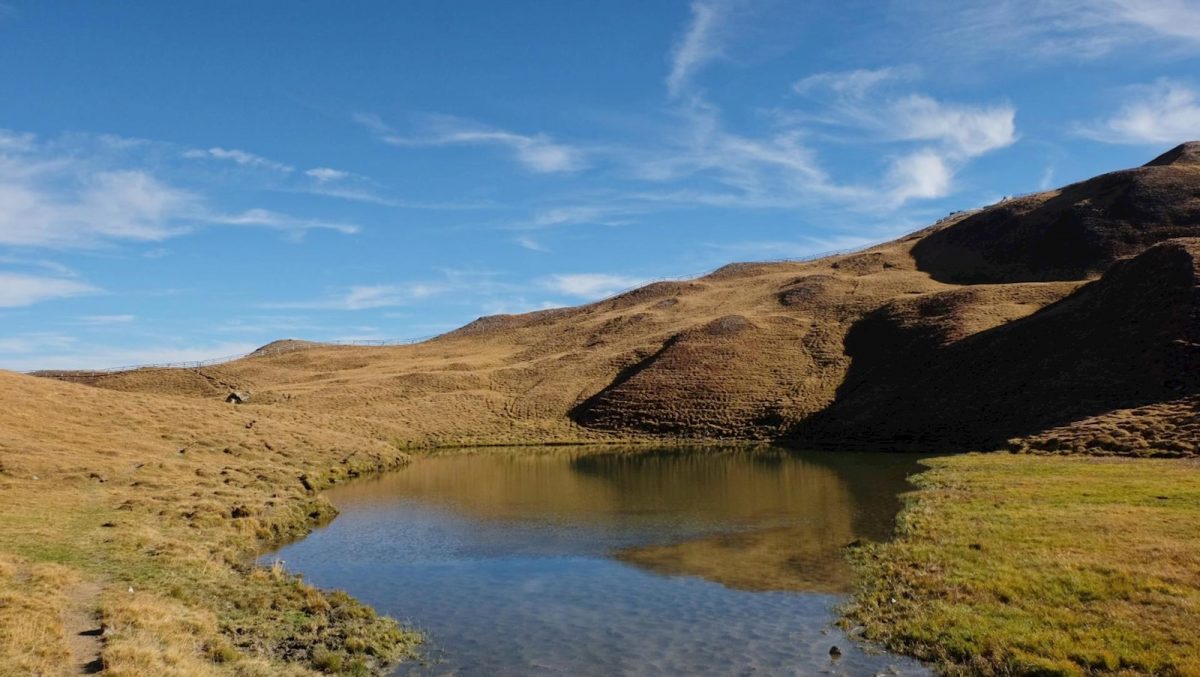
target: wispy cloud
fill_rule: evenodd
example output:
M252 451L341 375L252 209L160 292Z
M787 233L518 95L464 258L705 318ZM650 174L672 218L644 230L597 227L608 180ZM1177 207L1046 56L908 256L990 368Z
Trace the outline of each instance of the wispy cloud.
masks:
M29 354L51 350L61 350L70 348L76 341L74 337L63 334L51 332L30 332L0 338L0 359L15 355Z
M481 308L482 312L488 315L503 314L519 314L562 307L562 304L551 301L530 301L523 297L515 297L515 298L490 301L483 304Z
M951 193L956 173L972 159L1016 143L1016 109L1010 104L967 104L941 101L918 92L896 93L893 86L915 79L916 71L910 67L814 74L800 81L793 87L797 92L811 97L817 102L815 110L800 112L795 118L819 127L848 130L860 141L879 143L921 143L923 147L894 154L878 194L885 197L885 205L897 207L911 200L939 198Z
M219 147L214 147L207 149L191 149L183 152L183 157L191 159L213 159L231 162L243 167L258 168L284 173L292 173L295 168L290 165L268 159L252 153L236 149L226 149Z
M1079 127L1079 132L1084 136L1108 143L1141 144L1174 144L1200 138L1200 91L1184 83L1167 79L1161 79L1152 84L1133 87L1128 89L1128 99L1110 118Z
M845 71L834 71L812 74L794 83L793 90L800 95L818 94L823 95L827 92L831 92L840 97L860 99L885 84L916 79L920 71L913 67L887 67L876 69L857 69Z
M1185 39L1189 41L1200 42L1200 10L1195 3L1187 0L1108 0L1117 16L1132 24L1144 27L1158 34Z
M946 45L953 45L953 56L958 59L976 59L982 56L1003 53L1006 59L1055 59L1088 60L1105 57L1119 50L1142 49L1149 43L1155 43L1159 58L1169 56L1169 48L1173 46L1191 51L1200 45L1200 14L1192 0L1009 0L1002 2L987 0L965 0L957 3L927 2L894 2L898 15L909 20L909 30L919 30L943 51Z
M847 73L821 73L802 80L798 89L816 101L805 108L779 114L775 128L755 136L728 131L717 106L695 97L677 112L682 123L671 138L675 146L631 153L634 176L651 182L689 184L674 191L651 191L641 194L644 199L729 207L792 208L805 205L833 204L858 210L893 210L913 200L940 198L952 191L954 175L972 159L1016 142L1015 109L1007 104L981 106L943 102L918 93L884 96L877 92L881 83L900 79L891 71L854 71ZM832 131L844 133L859 143L881 146L880 157L891 157L884 174L875 183L840 181L826 170L812 144L812 137Z
M31 275L0 271L0 307L23 307L46 301L96 293L101 291L94 286L75 280Z
M629 204L581 204L577 205L561 205L536 209L530 218L512 224L506 227L516 230L531 230L584 224L593 225L616 226L629 224L629 215L637 212L638 208Z
M536 240L527 236L522 236L515 239L516 243L523 248L532 251L542 253L549 253L550 249Z
M421 116L418 120L418 129L410 135L400 134L374 115L362 114L355 116L355 120L375 133L380 140L390 145L404 147L469 145L495 146L508 150L516 160L528 170L539 173L573 172L584 168L586 164L583 152L578 148L554 141L549 135L539 133L528 135L495 128L453 116L437 115Z
M322 229L335 231L344 234L354 234L359 232L359 227L353 224L298 218L262 209L251 209L239 213L226 215L212 215L207 218L212 222L226 225L245 226L256 226L294 233L301 233L311 230Z
M230 216L213 206L210 199L196 191L172 185L158 176L148 160L140 164L129 154L139 149L154 152L171 145L106 136L76 135L41 143L34 135L0 131L0 245L65 249L92 248L123 242L156 242L187 233L206 225L258 226L295 233L322 227L344 233L357 232L357 226L295 217L253 208ZM211 148L206 155L236 162L256 162L256 156Z
M627 289L644 284L645 279L621 275L598 273L583 273L581 274L558 274L549 276L543 280L541 284L545 289L565 295L590 300L605 298L616 294Z
M29 336L10 339L0 339L0 368L17 370L52 369L96 369L138 365L198 361L244 354L258 348L255 344L243 342L223 342L198 345L155 343L138 346L123 345L117 346L90 343L68 338L55 344L37 343L38 337ZM18 350L5 350L5 342L11 342L10 348L22 348Z
M691 16L687 27L672 49L670 69L666 79L667 92L672 97L678 97L687 89L696 73L706 64L721 56L728 35L729 15L734 5L734 0L696 0L690 6Z
M44 259L37 259L15 256L4 255L0 257L0 264L47 271L59 277L77 277L77 273L70 267L55 261Z
M323 183L341 181L347 179L353 175L349 172L326 167L319 167L307 170L303 173L319 182Z
M20 133L10 130L0 129L0 151L21 151L26 152L32 150L36 141L36 136L31 133Z
M91 315L80 317L78 321L81 324L87 326L105 326L129 324L136 320L136 316L131 314L113 314L111 315Z
M725 257L767 259L801 259L861 248L879 241L879 239L852 235L845 235L830 238L808 237L796 241L780 240L755 240L705 244L707 248L720 252Z
M447 290L445 286L433 283L415 282L417 283L352 286L345 290L313 300L263 304L268 308L354 311L403 306L443 293Z
M298 315L255 315L231 318L218 326L217 331L248 334L264 334L301 331L310 333L322 327L306 316Z
M40 169L35 163L24 163L0 156L0 244L49 247L89 247L111 240L157 241L185 232L183 220L198 209L197 197L189 192L166 185L146 172L133 170L100 172L80 177L70 165L44 165Z

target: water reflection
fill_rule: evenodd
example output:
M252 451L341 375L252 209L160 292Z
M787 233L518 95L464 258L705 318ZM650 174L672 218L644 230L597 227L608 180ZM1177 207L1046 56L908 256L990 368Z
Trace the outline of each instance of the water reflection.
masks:
M757 448L676 448L648 451L606 448L460 450L421 458L401 472L339 488L329 495L344 514L328 527L280 554L318 585L342 587L390 613L411 616L445 652L433 673L478 674L810 673L814 668L847 674L899 666L905 671L921 671L914 663L859 652L831 625L833 606L851 580L842 548L856 539L879 539L890 533L905 475L915 469L915 457L877 454L826 455ZM827 653L832 642L843 648L844 658L832 664Z

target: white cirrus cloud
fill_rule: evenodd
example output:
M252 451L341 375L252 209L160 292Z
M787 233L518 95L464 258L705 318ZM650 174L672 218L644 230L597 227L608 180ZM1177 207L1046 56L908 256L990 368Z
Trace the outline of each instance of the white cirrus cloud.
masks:
M272 160L249 152L237 149L227 149L219 147L212 147L207 149L192 149L184 152L183 157L191 159L213 159L231 162L243 167L258 168L284 173L290 173L294 171L294 166Z
M349 287L344 291L313 300L264 304L265 308L356 311L409 305L447 291L447 286L434 283L415 282L404 284L359 285Z
M0 129L0 151L28 151L32 149L37 137L31 133L18 133L10 130Z
M727 39L728 16L732 8L732 0L695 0L690 6L690 20L684 32L673 48L671 54L671 66L665 82L670 97L680 96L689 85L696 72L706 64L721 56L724 44Z
M645 279L621 275L598 273L583 273L579 274L557 274L549 276L541 281L541 287L565 295L591 300L605 298L645 283Z
M158 241L186 231L181 220L195 211L198 202L192 193L166 185L146 172L132 170L99 172L91 175L62 177L56 170L51 177L40 170L21 175L21 166L7 173L13 167L0 164L0 244L20 246L67 247L93 246L109 240Z
M541 253L549 253L551 250L547 247L533 238L526 236L522 236L515 239L515 242L521 247L528 250Z
M0 133L0 245L61 249L97 248L123 242L156 242L187 233L205 225L233 225L256 226L297 233L321 227L344 233L357 232L357 226L284 215L260 209L250 209L230 216L211 206L211 200L196 191L168 184L147 167L155 165L151 157L172 145L134 139L128 140L106 135L73 134L44 142L33 135L4 131Z
M1200 9L1195 2L1188 0L1108 0L1099 4L1110 6L1118 18L1132 24L1140 26L1162 35L1200 42Z
M1194 0L1004 0L960 0L956 2L894 2L893 20L899 32L915 32L927 37L920 43L944 58L948 55L959 61L976 61L1001 55L1004 60L1090 60L1102 58L1121 51L1139 50L1163 57L1192 53L1200 43L1200 14Z
M23 307L46 301L96 293L101 290L91 285L75 280L7 272L0 272L0 307Z
M344 180L352 176L350 172L326 167L319 167L306 170L304 174L320 182L331 182Z
M794 83L793 90L799 94L806 95L830 92L840 97L860 98L888 83L915 79L918 75L918 70L910 66L897 66L874 69L857 69L845 71L834 71L812 74Z
M1079 127L1079 132L1086 137L1109 143L1140 144L1173 144L1200 139L1200 91L1184 83L1168 79L1161 79L1151 84L1129 88L1129 99L1111 116L1096 123Z
M209 215L208 220L214 223L239 226L253 226L262 227L295 233L301 233L311 230L323 229L335 231L344 234L354 234L359 232L359 226L352 224L311 219L298 218L259 208L254 208L236 214L220 215Z
M109 315L88 315L79 318L79 323L86 326L104 326L128 324L136 321L136 316L131 314L113 314Z
M399 147L474 145L501 147L511 152L516 160L528 170L539 173L573 172L586 167L584 153L578 148L554 141L550 136L542 133L528 135L486 126L467 120L447 115L428 115L420 117L419 132L409 135L399 134L373 114L355 115L355 120L375 133L383 143Z

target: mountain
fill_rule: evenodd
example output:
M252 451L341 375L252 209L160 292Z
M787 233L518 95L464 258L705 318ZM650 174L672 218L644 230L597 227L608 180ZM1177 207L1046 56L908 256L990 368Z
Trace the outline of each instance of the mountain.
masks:
M341 432L407 444L552 442L656 436L691 438L786 439L805 444L852 443L948 450L1005 446L1086 449L1134 453L1198 453L1195 429L1200 369L1200 141L1171 150L1146 165L948 217L922 231L863 251L806 262L732 264L696 280L658 283L582 307L486 317L432 340L412 346L362 347L285 343L218 367L184 370L149 369L113 374L56 374L62 378L117 391L222 399L232 390L251 394L246 408L321 417Z

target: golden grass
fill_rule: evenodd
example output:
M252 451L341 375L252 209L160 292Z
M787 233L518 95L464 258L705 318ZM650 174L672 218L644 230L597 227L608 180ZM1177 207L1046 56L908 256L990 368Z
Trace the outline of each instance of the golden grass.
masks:
M318 591L293 576L252 566L255 555L273 544L304 534L312 524L331 518L335 511L317 491L332 483L402 465L408 456L383 440L330 430L319 418L177 397L119 393L0 372L5 404L0 417L0 620L24 619L0 628L0 674L57 674L69 669L70 639L63 633L62 616L79 605L65 580L87 581L101 586L96 624L106 623L102 657L107 672L126 675L259 674L301 674L323 669L350 674L370 673L411 652L418 637L344 595Z
M894 542L866 547L854 553L863 584L847 615L851 622L862 625L866 636L895 650L938 662L950 674L1037 674L1046 675L1135 674L1200 675L1200 533L1200 464L1189 461L975 454L930 460L931 470L915 477L919 489L910 496Z
M78 581L78 574L69 568L50 563L36 563L0 553L0 675L50 675L67 674L70 654L63 619L69 601L65 594L69 587Z

